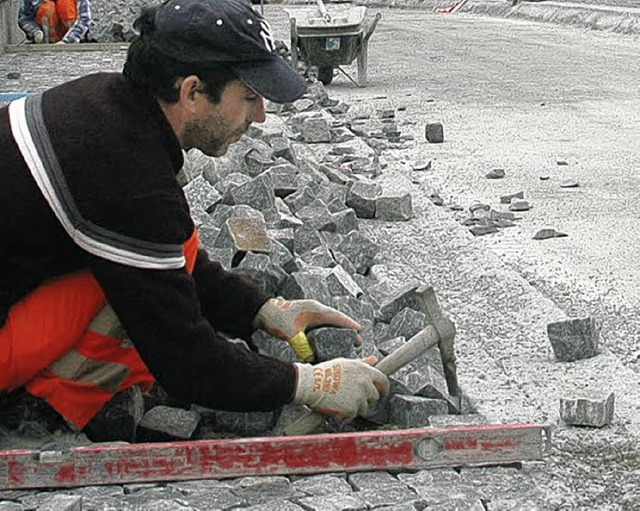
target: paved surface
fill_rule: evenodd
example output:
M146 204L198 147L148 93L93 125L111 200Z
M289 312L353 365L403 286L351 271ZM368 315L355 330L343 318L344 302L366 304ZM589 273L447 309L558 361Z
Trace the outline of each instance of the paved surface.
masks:
M633 145L634 110L626 98L632 90L630 83L607 80L604 85L618 122L627 134L622 143L607 135L606 124L594 134L586 121L606 114L589 82L582 83L591 66L610 77L612 66L630 81L635 51L632 40L615 36L593 35L506 21L478 23L472 16L429 20L434 37L421 49L415 36L407 42L398 41L393 24L423 33L415 13L384 11L386 29L382 24L373 38L370 62L371 87L358 92L340 78L328 93L351 101L356 112L406 105L403 130L415 132L418 141L425 118L444 121L448 143L438 148L421 144L384 156L390 165L382 178L389 185L412 190L416 220L401 224L365 223L363 229L386 247L384 257L395 285L410 277L433 283L447 312L457 320L461 383L479 411L495 422L531 421L556 425L552 455L543 463L527 463L522 467L427 471L415 473L338 475L319 478L268 478L82 489L53 492L12 492L0 494L0 510L36 509L50 499L66 494L83 496L82 509L270 509L399 509L634 509L640 500L640 467L637 456L639 379L631 366L633 349L625 359L619 335L627 342L635 331L623 331L635 312L628 303L619 311L625 320L609 328L603 355L575 364L555 364L544 331L546 324L574 312L588 312L591 298L601 296L599 289L590 296L570 278L563 281L554 270L540 274L530 270L540 263L527 249L525 234L535 227L537 210L517 229L500 237L474 239L446 209L435 207L427 198L430 191L438 190L448 202L466 205L478 198L494 202L502 187L510 190L514 180L489 186L481 177L490 166L504 166L509 174L528 181L537 201L547 200L543 189L533 187L540 168L534 162L552 165L561 157L583 172L587 159L601 168L610 158L581 155L602 137L613 144L609 151L622 153L619 168L636 168L638 151ZM55 55L0 55L0 92L38 90L92 71L121 69L122 53ZM565 392L579 390L595 392L612 388L620 392L615 424L603 430L567 428L558 420L557 399ZM424 71L417 82L381 63L377 50L396 46L430 58L434 68ZM475 67L469 69L468 48L443 34L462 34L503 48L516 39L522 42L517 58L508 61L476 59ZM517 78L514 68L531 66L541 46L561 52L557 59L576 63L565 73L539 62L526 83ZM548 114L540 105L542 101L558 114L557 95L541 91L568 91L576 96L563 107L575 111L569 118ZM434 161L434 173L425 176L408 170L406 163L426 157ZM562 154L544 139L547 133L568 134ZM414 65L410 55L396 58L400 70ZM515 151L504 133L520 137L521 153ZM572 256L576 249L563 249L554 256L559 261ZM275 25L282 27L282 11L269 11ZM20 72L20 79L8 80L8 71ZM634 188L632 173L627 175L629 191ZM482 67L493 70L485 76L477 73ZM613 199L621 192L617 187L607 196ZM604 313L616 301L604 302ZM527 96L527 105L513 106ZM465 185L460 176L472 176ZM586 113L585 105L598 106ZM632 193L624 201L633 203ZM558 293L557 283L566 286Z

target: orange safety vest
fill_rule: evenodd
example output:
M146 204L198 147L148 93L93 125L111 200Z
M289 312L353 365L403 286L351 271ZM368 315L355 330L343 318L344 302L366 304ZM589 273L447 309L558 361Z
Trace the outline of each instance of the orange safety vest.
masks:
M116 393L137 384L145 392L155 382L153 377L126 335L112 309L105 301L103 291L89 272L81 272L43 285L12 308L5 326L0 331L0 369L7 368L0 376L0 390L12 390L22 385L33 395L43 399L67 420L82 429ZM73 296L61 306L74 306L73 317L69 320L69 309L55 321L32 321L49 307L59 307L60 295ZM198 235L196 229L183 248L187 272L193 273L198 247ZM32 344L24 335L39 340ZM39 331L34 331L34 323Z

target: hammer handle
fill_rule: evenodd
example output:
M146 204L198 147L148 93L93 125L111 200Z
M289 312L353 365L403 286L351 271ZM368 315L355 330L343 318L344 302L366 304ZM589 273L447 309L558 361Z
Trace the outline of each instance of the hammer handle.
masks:
M403 345L378 362L375 367L388 376L394 373L403 367L439 342L439 336L435 329L431 326L427 326Z
M394 373L434 346L439 343L439 337L437 332L433 326L428 326L412 338L405 344L397 349L377 363L375 367L388 376ZM286 427L283 434L287 436L305 435L310 433L324 421L324 416L316 412L311 411L306 415L304 415L297 420Z

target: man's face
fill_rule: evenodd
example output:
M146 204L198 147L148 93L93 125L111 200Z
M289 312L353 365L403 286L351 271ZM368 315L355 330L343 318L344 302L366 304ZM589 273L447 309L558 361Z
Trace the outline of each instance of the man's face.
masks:
M209 156L220 156L225 154L231 144L238 141L247 130L252 122L265 122L265 116L264 99L245 85L239 80L233 80L223 90L219 104L213 104L204 93L197 93L197 103L195 115L185 126L183 135L184 149L196 148Z

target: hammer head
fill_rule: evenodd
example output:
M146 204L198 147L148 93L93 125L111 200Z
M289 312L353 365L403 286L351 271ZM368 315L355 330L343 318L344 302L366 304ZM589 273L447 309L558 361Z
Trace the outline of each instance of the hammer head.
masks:
M444 315L438 303L435 293L432 286L423 286L415 290L412 294L412 298L415 303L416 307L426 315L429 322L437 332L439 337L439 347L441 352L448 389L451 396L460 396L460 390L458 384L457 377L456 360L454 348L455 324Z

